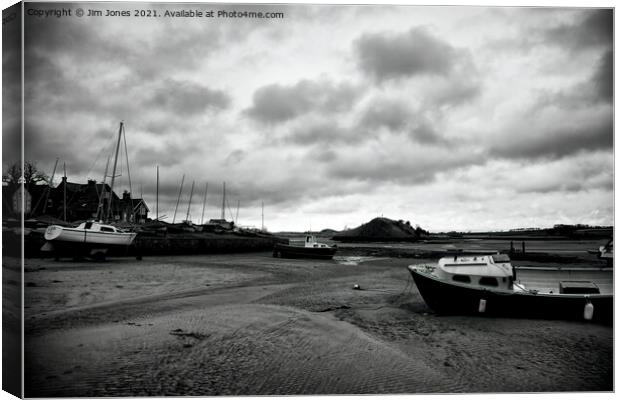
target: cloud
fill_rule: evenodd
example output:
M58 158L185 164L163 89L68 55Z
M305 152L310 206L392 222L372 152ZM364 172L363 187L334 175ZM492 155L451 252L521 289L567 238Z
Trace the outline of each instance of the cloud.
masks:
M611 150L613 146L613 119L610 111L602 111L595 113L587 110L575 115L566 115L562 113L563 119L557 118L558 114L544 115L539 118L526 121L521 121L508 128L506 134L496 136L490 139L489 156L493 158L500 157L511 159L519 158L530 159L538 159L542 158L555 159L564 157L585 151L602 150Z
M253 106L244 111L252 118L263 123L281 123L314 111L320 111L330 113L348 110L356 100L358 89L352 85L346 83L336 84L326 81L301 80L296 84L289 86L274 84L261 87L254 92L253 99Z
M577 15L576 21L572 23L565 23L549 28L543 32L543 39L552 44L556 44L574 51L582 50L587 48L604 46L611 49L613 38L613 9L596 9L592 10L581 10Z
M366 131L365 137L372 137L377 135L377 130L385 130L390 133L395 134L406 134L412 141L423 144L430 144L443 143L444 139L435 129L430 121L423 113L412 109L412 107L401 100L389 99L374 99L365 109L356 129L362 131Z
M562 90L542 90L537 100L533 101L531 109L535 112L540 112L541 109L548 108L557 108L571 111L580 110L590 107L594 107L607 105L611 105L613 101L613 52L607 51L599 57L598 62L593 72L586 80L577 82Z
M231 98L225 93L218 90L214 90L196 83L187 81L179 81L171 79L167 79L154 89L152 97L145 102L149 106L153 106L162 111L172 112L185 115L201 114L208 110L226 109L230 104Z
M362 139L354 130L342 127L334 119L310 122L292 130L292 132L283 138L283 143L290 143L304 146L318 144L325 145L331 143L341 144L346 143L353 145L357 142Z
M593 77L593 84L597 98L604 102L611 103L613 99L613 57L613 52L610 50L605 53L600 59L598 67Z
M363 72L380 82L387 80L420 75L448 75L460 57L459 52L449 44L430 34L426 29L418 27L400 34L386 33L364 34L353 43L359 66Z

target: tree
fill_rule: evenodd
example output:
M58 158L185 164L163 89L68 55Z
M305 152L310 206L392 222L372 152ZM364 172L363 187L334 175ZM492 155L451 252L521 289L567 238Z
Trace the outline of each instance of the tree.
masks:
M49 182L48 176L38 170L36 163L28 161L24 162L24 172L22 177L22 172L21 165L17 163L12 164L3 175L3 182L5 182L11 187L15 187L23 182L27 190L39 182Z

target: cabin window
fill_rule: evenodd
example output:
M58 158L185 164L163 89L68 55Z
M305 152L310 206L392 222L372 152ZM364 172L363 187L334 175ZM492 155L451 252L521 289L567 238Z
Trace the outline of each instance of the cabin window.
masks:
M452 277L453 281L465 283L470 283L471 281L470 277L467 275L455 275Z
M100 231L107 232L114 232L114 229L109 227L100 227Z
M481 277L479 281L480 286L481 285L488 286L498 286L498 282L496 278L492 277Z
M85 223L85 229L91 229L92 227L93 222L92 224L92 222L89 222Z

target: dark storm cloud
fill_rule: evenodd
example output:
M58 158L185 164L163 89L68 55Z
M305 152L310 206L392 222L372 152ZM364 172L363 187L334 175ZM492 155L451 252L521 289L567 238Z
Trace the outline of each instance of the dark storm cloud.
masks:
M598 9L596 10L581 10L579 17L574 23L566 23L547 29L543 34L543 38L548 41L573 50L579 50L590 47L595 47L604 46L611 47L613 39L613 9Z
M558 126L535 130L534 132L516 132L510 137L495 138L495 143L490 146L488 155L492 158L527 159L557 159L584 151L601 150L613 150L613 121L611 115L589 123L585 122L569 127L562 127Z
M380 81L423 74L430 75L448 75L460 54L449 44L433 36L423 28L413 28L407 32L398 34L388 33L364 34L354 42L354 47L360 68L367 74Z
M154 106L161 110L186 115L200 114L209 109L223 109L228 107L231 101L227 94L218 90L213 90L207 87L191 82L167 79L154 89L152 97L145 102L149 106Z
M283 122L314 111L335 112L348 110L353 104L356 99L358 89L351 85L344 83L338 85L325 81L318 81L302 80L294 85L286 86L275 84L264 86L256 90L253 96L253 106L245 111L249 116L261 122L268 123L276 123Z

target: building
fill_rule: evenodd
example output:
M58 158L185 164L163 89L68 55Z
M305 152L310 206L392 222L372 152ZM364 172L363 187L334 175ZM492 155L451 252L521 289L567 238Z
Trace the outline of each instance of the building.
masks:
M113 192L108 184L97 183L93 180L88 180L86 184L68 182L64 176L61 182L56 188L48 185L33 185L27 191L26 198L30 197L30 209L26 208L26 217L35 217L43 215L47 215L68 221L74 221L96 219L141 223L146 222L150 210L143 199L132 199L129 192L124 192L122 200ZM20 213L19 209L12 203L10 213ZM12 193L12 202L15 203L16 194ZM6 208L7 204L2 205Z

